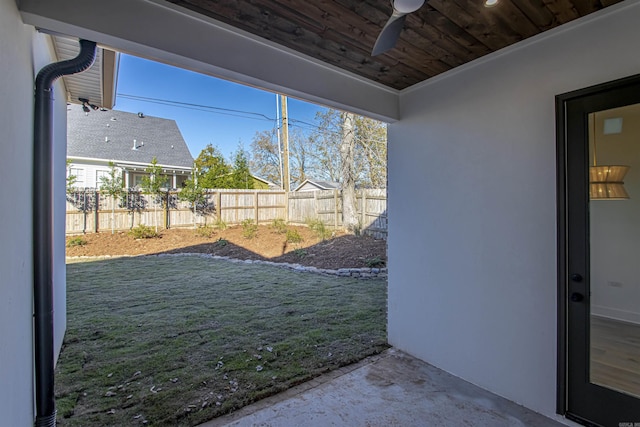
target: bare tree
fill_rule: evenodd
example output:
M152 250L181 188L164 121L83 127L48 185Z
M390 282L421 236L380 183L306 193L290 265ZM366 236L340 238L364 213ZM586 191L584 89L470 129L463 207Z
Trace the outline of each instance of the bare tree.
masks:
M311 134L310 140L314 150L311 155L314 159L315 170L310 173L315 178L336 182L341 182L341 171L340 148L342 133L342 125L340 112L336 110L330 109L325 112L320 112L316 114L317 130Z
M360 116L356 116L356 149L360 156L359 167L362 172L358 184L363 187L374 188L386 188L387 176L387 129L386 124L372 119Z
M251 162L250 160L251 169L260 177L281 185L281 174L277 140L274 131L263 131L256 133L250 146L251 152Z
M316 128L312 132L304 133L299 129L291 130L289 139L290 173L293 184L299 184L306 178L312 178L345 184L344 167L341 149L344 135L344 113L337 110L329 109L316 114ZM372 119L352 114L353 153L350 157L352 178L358 188L386 188L386 154L387 150L386 139L386 124ZM251 161L252 169L261 176L274 182L280 182L280 170L276 134L272 131L257 132L251 145Z
M318 169L315 164L315 160L313 153L316 148L308 136L303 134L298 128L289 132L290 150L290 172L293 188L299 185L308 177L313 177Z

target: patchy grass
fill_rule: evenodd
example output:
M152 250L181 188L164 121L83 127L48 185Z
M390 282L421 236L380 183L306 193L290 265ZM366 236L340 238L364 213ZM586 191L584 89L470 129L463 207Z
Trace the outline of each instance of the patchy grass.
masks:
M328 229L326 225L321 221L317 219L307 219L306 222L307 226L315 233L318 238L323 241L330 238L332 235L332 231Z
M279 234L284 234L288 231L286 223L284 220L285 219L277 218L272 221L271 227Z
M87 240L84 237L80 236L75 236L77 237L72 237L67 239L67 243L66 246L69 247L79 246L83 246L87 244Z
M291 230L286 230L286 242L289 243L301 243L304 239L296 229L289 229Z
M132 228L129 233L133 238L138 239L142 239L157 238L161 236L153 227L144 225L145 224L141 224L136 227Z
M258 225L251 219L247 219L243 221L242 220L241 224L243 231L242 233L244 238L248 239L252 239L256 237L258 230Z
M206 225L198 227L195 231L195 234L200 237L209 238L213 237L215 234L215 229L213 226L207 225Z
M386 263L384 260L379 257L374 257L370 258L366 258L365 262L368 268L380 268L385 267Z
M239 264L196 257L136 257L72 263L67 266L68 326L64 347L57 368L56 392L59 411L58 426L117 425L195 425L288 388L323 373L379 352L386 348L386 282L382 280L359 280L299 273L268 266Z

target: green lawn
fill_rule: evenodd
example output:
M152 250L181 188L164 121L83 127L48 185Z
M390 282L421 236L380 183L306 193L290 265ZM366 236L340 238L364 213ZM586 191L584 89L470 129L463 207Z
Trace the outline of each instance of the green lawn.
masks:
M56 389L59 425L79 426L130 425L195 425L324 373L386 349L386 279L360 280L294 272L270 266L239 264L196 257L136 257L67 264L68 324L64 347L57 366Z

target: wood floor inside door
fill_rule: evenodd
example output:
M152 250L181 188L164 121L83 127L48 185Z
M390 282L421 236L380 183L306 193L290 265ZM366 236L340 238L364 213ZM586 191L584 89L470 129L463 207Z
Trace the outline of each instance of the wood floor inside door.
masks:
M591 382L606 387L640 398L640 325L610 319L597 316L591 316Z

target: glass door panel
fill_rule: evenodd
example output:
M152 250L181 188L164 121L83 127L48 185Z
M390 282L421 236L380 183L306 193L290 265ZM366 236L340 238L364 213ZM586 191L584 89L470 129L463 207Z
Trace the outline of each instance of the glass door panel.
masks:
M640 397L640 104L589 113L589 166L589 227L588 231L590 292L589 363L589 381L593 384L635 397Z

